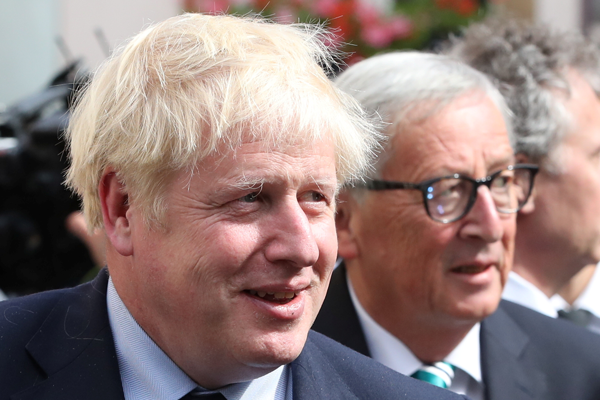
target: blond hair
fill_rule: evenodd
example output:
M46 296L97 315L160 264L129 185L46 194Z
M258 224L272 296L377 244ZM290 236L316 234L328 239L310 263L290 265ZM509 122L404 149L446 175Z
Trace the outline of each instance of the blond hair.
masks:
M340 184L362 176L370 166L379 136L355 100L333 87L322 68L331 66L332 55L325 46L328 34L322 27L302 24L282 25L268 22L257 16L237 17L221 15L184 14L170 19L142 31L103 64L75 107L66 136L70 147L71 165L65 182L82 197L85 215L90 229L103 226L98 187L102 175L107 168L113 168L127 189L130 202L139 206L148 222L161 222L166 185L173 172L193 167L207 156L227 152L249 140L262 141L271 149L283 145L329 139L335 144L338 180Z

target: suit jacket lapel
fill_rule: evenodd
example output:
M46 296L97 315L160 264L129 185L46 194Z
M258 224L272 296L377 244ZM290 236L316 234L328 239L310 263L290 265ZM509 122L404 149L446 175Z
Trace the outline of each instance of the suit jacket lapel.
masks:
M345 385L344 380L334 368L330 365L330 361L321 354L321 350L313 344L309 335L303 351L297 359L291 363L293 386L293 400L336 400L334 399L346 400L359 399Z
M538 394L546 392L545 375L529 362L528 351L530 349L528 336L503 309L501 304L497 311L482 322L481 335L481 360L482 372L487 400L530 400L537 399L541 400L545 397ZM347 285L346 271L342 263L334 272L326 300L313 327L314 329L355 350L365 355L370 355L361 326L351 300Z
M325 302L324 303L313 326L313 329L362 354L371 357L362 328L355 309L352 302L348 288L346 271L343 262L333 273Z
M529 337L503 309L501 304L497 311L482 322L481 337L481 357L482 371L487 400L522 400L543 399L546 387L544 374L528 361Z
M66 400L71 399L99 400L104 399L124 399L112 333L109 324L106 303L106 291L108 279L108 272L104 269L91 284L81 286L63 296L49 315L39 330L26 346L27 351L36 362L47 378L29 389L13 396L13 400L54 399Z

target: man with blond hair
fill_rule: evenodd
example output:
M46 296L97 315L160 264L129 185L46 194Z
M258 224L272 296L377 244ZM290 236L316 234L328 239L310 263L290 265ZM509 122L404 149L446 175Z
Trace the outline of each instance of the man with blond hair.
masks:
M330 58L322 43L324 32L318 27L276 25L259 19L186 14L166 21L141 32L103 66L75 108L68 134L72 160L66 181L81 197L90 229L103 228L107 238L107 266L93 282L77 287L3 302L0 312L0 399L151 399L155 400L204 399L397 399L459 399L393 372L309 330L326 293L337 250L334 221L337 187L361 175L369 165L377 137L356 103L333 87L318 64L328 65Z

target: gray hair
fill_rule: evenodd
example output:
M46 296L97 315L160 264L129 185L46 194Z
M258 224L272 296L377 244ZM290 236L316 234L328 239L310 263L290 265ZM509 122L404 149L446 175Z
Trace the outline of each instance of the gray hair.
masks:
M552 172L557 172L553 154L571 125L571 117L566 110L559 95L570 96L570 88L567 75L569 69L575 69L588 83L596 93L600 94L600 55L593 43L576 32L556 32L543 25L535 25L513 20L492 20L485 23L475 24L465 29L463 38L453 38L451 47L446 51L452 56L456 57L489 76L504 96L514 116L513 122L516 138L516 152L527 155L531 162L540 163Z
M503 115L509 134L509 139L514 143L510 121L511 115L503 97L485 75L466 65L447 56L417 52L393 52L369 58L354 65L346 70L334 81L338 88L354 96L368 112L379 115L386 124L381 130L388 139L404 130L410 131L410 124L427 118L437 111L459 97L470 92L478 91L490 98ZM385 153L379 157L374 173L371 177L377 176L390 154Z

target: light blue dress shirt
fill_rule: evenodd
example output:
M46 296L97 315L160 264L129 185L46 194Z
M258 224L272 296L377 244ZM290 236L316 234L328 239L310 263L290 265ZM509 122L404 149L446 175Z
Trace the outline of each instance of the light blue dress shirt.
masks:
M109 279L107 297L108 312L111 329L113 334L125 399L130 400L179 400L185 395L198 386L194 381L171 360L137 323L124 304L118 294L111 279ZM218 389L228 400L292 400L292 378L289 365L284 365L268 374L254 380L230 385Z

